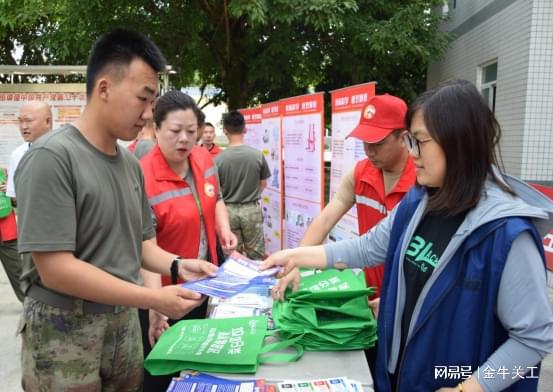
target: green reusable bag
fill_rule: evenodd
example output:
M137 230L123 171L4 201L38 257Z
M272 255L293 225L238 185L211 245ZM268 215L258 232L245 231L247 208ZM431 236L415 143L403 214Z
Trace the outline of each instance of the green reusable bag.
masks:
M302 347L295 344L301 337L297 336L289 340L276 342L264 345L265 336L269 336L267 332L267 316L262 316L249 317L217 319L184 320L177 323L164 333L145 360L144 367L153 375L169 374L186 369L204 372L235 373L256 373L259 363L272 363L293 362L300 358L303 353ZM291 353L273 354L273 352L287 347L295 347L295 352Z
M8 216L12 211L12 207L11 198L7 196L4 192L0 192L0 218L4 218ZM4 169L0 168L0 184L1 184L5 183L7 178L5 174Z
M273 319L283 339L294 339L301 335L299 342L306 350L315 351L327 351L360 349L373 346L376 340L376 322L368 305L367 296L373 293L373 288L366 288L363 274L356 274L351 270L329 270L303 278L299 290L293 293L288 290L286 294L286 300L282 302L275 302L273 306Z

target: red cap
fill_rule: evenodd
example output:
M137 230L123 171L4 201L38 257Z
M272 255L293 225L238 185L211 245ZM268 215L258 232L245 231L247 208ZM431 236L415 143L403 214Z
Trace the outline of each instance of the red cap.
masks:
M394 129L405 129L405 118L407 110L407 104L400 98L387 94L370 97L362 111L359 123L347 137L355 137L367 143L378 143L388 136Z

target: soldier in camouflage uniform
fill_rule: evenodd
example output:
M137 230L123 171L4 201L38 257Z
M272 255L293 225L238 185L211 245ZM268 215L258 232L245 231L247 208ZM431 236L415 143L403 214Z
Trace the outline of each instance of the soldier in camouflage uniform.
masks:
M271 174L266 159L260 151L244 144L245 126L245 119L239 111L232 111L223 115L223 124L224 132L229 141L228 147L214 158L218 171L222 195L228 210L231 229L238 239L237 250L255 260L262 260L265 256L262 210L259 201L262 191L265 187Z
M165 69L165 62L159 50L149 39L137 33L117 29L99 38L91 53L87 70L87 104L80 118L72 125L67 125L38 139L20 162L15 178L20 228L19 252L23 254L23 280L26 296L19 330L22 337L22 386L27 391L138 391L142 388L143 366L141 335L136 307L150 308L173 318L179 318L202 303L201 295L176 286L157 288L142 287L141 266L155 273L178 275L186 281L215 274L216 267L204 261L182 259L157 247L141 169L137 160L124 148L118 147L117 139L133 140L146 121L152 118L152 105L157 95L158 73Z

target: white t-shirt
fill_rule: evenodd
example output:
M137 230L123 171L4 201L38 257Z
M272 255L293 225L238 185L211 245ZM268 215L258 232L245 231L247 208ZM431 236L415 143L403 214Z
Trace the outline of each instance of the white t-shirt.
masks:
M8 166L8 178L6 195L9 197L16 197L14 179L15 172L19 163L21 159L25 153L29 148L29 143L25 142L16 148L11 154Z

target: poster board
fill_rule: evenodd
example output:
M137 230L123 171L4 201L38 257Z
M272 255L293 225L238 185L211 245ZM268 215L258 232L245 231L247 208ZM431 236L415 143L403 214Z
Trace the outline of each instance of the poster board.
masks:
M372 82L331 91L332 109L332 155L330 175L329 200L335 195L343 176L351 170L358 161L366 158L362 142L355 138L346 138L359 122L361 112L369 97L374 96L376 83ZM358 235L357 209L354 205L344 216L329 233L329 241L336 241L354 237Z
M320 212L324 206L324 93L316 93L281 100L279 103L282 120L283 150L284 166L284 199L285 223L284 248L296 247L299 243L309 225Z
M278 103L268 103L256 108L242 109L240 111L244 117L246 124L246 133L244 139L244 143L262 152L268 164L271 175L267 180L267 185L261 195L261 204L263 216L263 225L265 248L266 253L270 255L282 248L282 169L281 150L282 146L281 137L280 116Z
M11 153L23 142L19 129L18 117L20 108L28 101L43 101L47 103L51 106L53 119L53 130L65 124L74 122L80 115L86 103L86 96L84 84L75 88L82 91L63 91L63 84L56 86L55 91L48 92L44 91L36 92L19 91L9 92L0 92L0 167L7 167ZM15 90L25 90L24 85L13 85ZM43 84L40 89L48 89L49 85ZM74 88L67 86L68 90L76 90ZM12 85L5 86L4 90Z

